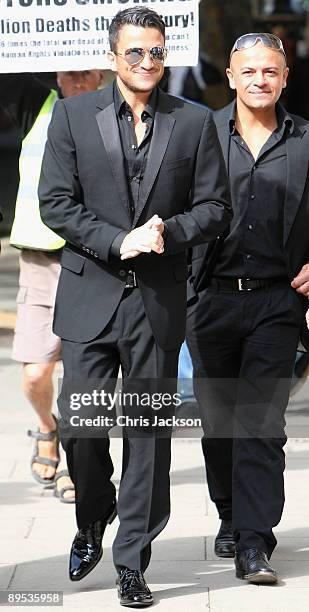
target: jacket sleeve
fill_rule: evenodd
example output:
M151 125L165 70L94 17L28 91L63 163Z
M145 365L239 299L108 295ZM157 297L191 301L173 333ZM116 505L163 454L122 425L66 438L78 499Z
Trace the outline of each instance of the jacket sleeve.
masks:
M102 260L108 261L111 247L116 237L122 229L98 219L94 213L86 208L83 201L82 189L79 180L74 142L71 135L68 116L64 102L60 100L56 102L48 132L48 138L45 149L43 160L39 187L40 211L43 222L65 240L81 249Z
M202 243L212 241L222 233L232 218L232 210L225 164L211 112L208 112L205 118L197 154L194 176L191 187L191 201L187 211L165 220L165 230L164 234L165 246L165 254L170 255Z

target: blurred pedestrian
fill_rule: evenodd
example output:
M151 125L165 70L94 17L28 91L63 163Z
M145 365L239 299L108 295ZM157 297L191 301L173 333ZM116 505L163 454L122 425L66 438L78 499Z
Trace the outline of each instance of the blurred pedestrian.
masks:
M43 224L40 216L37 190L48 127L54 105L59 96L64 97L73 96L97 89L102 82L103 72L99 70L85 70L87 71L57 72L58 92L30 74L0 74L0 105L10 116L14 124L20 128L22 142L19 167L20 171L20 180L16 203L15 216L10 239L11 244L21 249L19 287L17 298L17 317L13 343L12 359L23 363L23 389L38 417L38 430L27 433L35 439L35 448L31 460L31 472L35 480L42 485L50 485L55 483L54 493L62 502L71 503L75 501L74 487L68 473L64 456L60 462L59 440L57 420L52 413L53 389L52 377L56 362L61 359L60 340L52 331L52 323L56 291L60 270L60 261L64 240L58 236Z
M168 68L169 74L167 84L167 89L168 93L202 104L204 103L204 93L207 87L209 86L221 84L223 79L219 69L213 64L205 53L201 52L200 51L197 65L192 67L190 66L176 66Z

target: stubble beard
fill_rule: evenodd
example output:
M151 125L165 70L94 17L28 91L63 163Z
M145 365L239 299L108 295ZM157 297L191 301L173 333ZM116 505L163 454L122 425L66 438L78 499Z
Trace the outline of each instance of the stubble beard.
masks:
M133 93L151 93L153 90L157 85L159 81L159 79L155 81L155 83L147 85L146 83L144 87L143 87L135 85L132 81L126 79L121 77L122 78L119 77L121 81L126 88L128 90Z

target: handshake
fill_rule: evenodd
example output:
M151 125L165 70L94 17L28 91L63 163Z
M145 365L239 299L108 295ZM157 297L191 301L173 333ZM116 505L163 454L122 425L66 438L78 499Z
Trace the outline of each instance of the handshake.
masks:
M153 251L158 254L162 254L164 251L164 241L162 237L164 229L164 224L162 220L158 215L154 215L151 219L141 226L136 228L127 234L122 243L120 249L120 254L121 260L124 260L136 257L142 253L149 253Z

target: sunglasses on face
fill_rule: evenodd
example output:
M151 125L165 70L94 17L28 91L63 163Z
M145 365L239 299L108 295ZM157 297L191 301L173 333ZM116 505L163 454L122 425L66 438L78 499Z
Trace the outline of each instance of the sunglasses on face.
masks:
M128 64L132 66L137 64L141 62L144 58L147 52L148 52L151 59L156 62L162 62L166 59L167 55L167 49L163 46L156 46L149 49L149 50L137 47L127 49L123 54L114 52L116 53L114 54L122 57L126 60Z
M266 47L280 51L286 59L286 54L281 39L275 35L270 33L249 33L241 36L237 39L233 46L231 51L230 56L231 57L235 51L239 51L251 48L258 42L260 42Z

